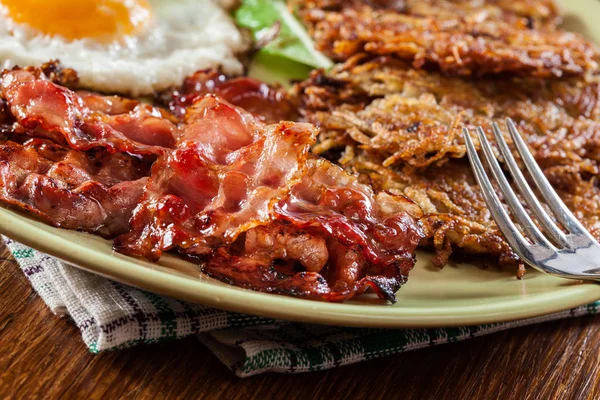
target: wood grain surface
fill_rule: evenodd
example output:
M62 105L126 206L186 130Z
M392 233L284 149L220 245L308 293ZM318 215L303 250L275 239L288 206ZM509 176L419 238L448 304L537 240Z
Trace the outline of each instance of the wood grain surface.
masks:
M237 378L194 338L160 345L151 345L96 355L89 353L80 338L79 332L69 320L53 316L35 293L4 246L0 244L0 398L78 398L103 399L124 398L157 399L185 398L204 399L320 399L324 398L407 399L548 399L552 398L583 399L600 398L600 316L565 320L516 329L457 343L438 346L322 372L294 375L266 374L244 379Z

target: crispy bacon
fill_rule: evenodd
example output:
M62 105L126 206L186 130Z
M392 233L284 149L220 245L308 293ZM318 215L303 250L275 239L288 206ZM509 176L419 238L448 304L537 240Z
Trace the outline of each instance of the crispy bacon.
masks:
M421 210L407 198L382 193L376 196L369 188L327 161L310 160L307 154L317 132L312 125L287 122L265 126L248 113L214 96L208 96L192 104L186 112L186 125L173 152L160 157L155 164L143 198L131 221L131 231L114 240L117 251L157 260L163 251L174 249L202 263L205 272L221 280L252 289L334 301L341 301L372 287L379 297L393 301L395 292L405 280L414 263L412 254L422 235L415 221Z
M4 202L32 213L54 226L87 231L109 237L124 233L128 230L128 221L142 194L148 168L142 161L123 154L112 154L102 151L88 154L68 149L44 139L29 139L23 144L5 138L0 143L0 201Z
M308 170L302 181L294 186L289 196L275 205L275 211L278 216L302 228L317 227L336 238L342 244L348 246L358 246L362 251L365 260L373 264L389 264L396 261L404 261L413 256L406 249L413 249L421 238L419 230L413 224L413 217L421 217L421 212L418 206L403 196L394 196L382 191L375 195L369 187L358 182L356 178L346 173L339 167L323 159L309 161Z
M49 80L40 69L29 68L4 71L0 77L0 99L5 103L15 122L12 129L14 133L22 133L34 137L48 138L58 143L66 144L75 150L87 150L102 147L111 152L124 152L143 155L152 154L157 155L174 146L177 127L165 115L164 111L147 104L115 97L105 97L88 93L78 94Z
M214 94L234 105L243 108L265 123L276 123L282 120L294 120L296 116L296 111L289 100L285 92L255 79L247 77L242 77L230 79L225 75L213 69L199 71L185 79L181 88L162 95L163 100L174 114L181 117L185 114L185 109L207 94Z
M0 200L31 212L54 225L115 237L115 250L157 261L163 252L171 250L200 263L207 274L236 285L257 290L339 302L372 288L380 298L392 301L414 264L413 252L423 235L415 219L421 216L420 208L405 197L374 192L328 161L315 159L308 154L318 132L312 124L287 122L266 125L261 121L289 116L290 104L279 92L246 77L227 82L219 74L204 71L189 79L179 95L173 94L171 106L179 119L163 114L160 110L133 100L73 91L59 86L34 69L4 71L0 81ZM158 155L149 174L149 159L141 155ZM251 109L249 113L219 96Z
M292 188L290 195L275 206L274 211L277 221L271 224L254 228L246 232L242 250L220 248L206 260L204 272L237 285L257 290L332 301L343 301L372 288L380 298L394 301L396 292L405 281L414 264L413 253L422 236L413 218L421 215L420 208L407 198L381 193L375 196L367 186L361 184L338 167L324 160L309 160L303 180ZM294 268L290 261L302 267Z
M280 273L270 257L248 256L233 256L223 248L218 248L205 264L204 271L210 275L234 285L260 291L306 298L336 302L346 300L363 293L370 287L377 294L379 298L395 302L395 294L406 281L407 275L403 275L396 267L392 277L379 276L365 276L349 284L342 281L334 281L332 285L321 273L308 271L300 271L289 274ZM332 259L336 253L332 253Z
M176 149L171 153L158 159L153 168L152 178L147 187L142 205L138 208L132 221L132 232L119 240L118 248L122 251L158 260L162 251L174 248L184 248L187 253L207 253L215 246L230 243L242 232L252 227L270 222L270 210L272 203L288 193L290 186L299 180L305 160L316 133L312 125L287 123L263 127L248 113L212 96L207 96L189 108L186 117L187 124L181 135Z

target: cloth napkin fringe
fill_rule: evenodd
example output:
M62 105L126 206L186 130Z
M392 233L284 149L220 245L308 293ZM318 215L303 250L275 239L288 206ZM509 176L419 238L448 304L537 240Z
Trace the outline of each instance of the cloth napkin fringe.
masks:
M158 343L195 335L229 368L240 378L267 372L296 373L323 370L440 344L454 342L517 327L566 318L597 314L600 309L600 301L569 310L535 318L512 322L466 327L435 329L384 329L350 328L293 323L229 312L158 295L115 282L71 266L12 240L4 238L6 244L36 291L55 315L71 318L81 332L84 343L94 353L144 344Z

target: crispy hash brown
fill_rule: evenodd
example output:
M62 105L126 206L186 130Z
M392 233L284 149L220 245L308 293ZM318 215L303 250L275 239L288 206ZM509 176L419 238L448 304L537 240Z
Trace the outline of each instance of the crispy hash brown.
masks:
M373 0L369 1L349 0L317 0L308 2L298 2L299 14L315 39L318 48L337 61L344 61L356 54L365 52L375 55L393 55L409 61L417 68L433 65L445 73L455 75L482 75L508 72L524 76L546 77L581 74L596 67L598 55L593 46L578 34L562 31L556 27L560 19L553 1L511 0L395 0Z
M388 57L370 58L358 55L329 73L316 72L296 89L304 119L320 126L321 132L314 151L338 162L349 170L359 173L378 190L386 190L407 195L422 207L427 215L421 220L426 234L425 245L433 245L438 252L437 265L443 265L454 247L466 253L491 255L505 262L517 260L502 238L489 214L465 157L465 148L461 135L462 127L473 129L480 124L489 130L492 121L502 124L506 117L513 118L547 176L569 206L595 236L600 237L598 192L596 177L599 172L600 152L600 81L597 76L580 77L558 80L511 77L478 80L448 77L422 70L412 69L408 63Z

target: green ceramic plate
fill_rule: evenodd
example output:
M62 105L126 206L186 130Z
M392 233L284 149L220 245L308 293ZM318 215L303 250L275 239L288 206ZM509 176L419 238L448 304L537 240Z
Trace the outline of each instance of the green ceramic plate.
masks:
M484 269L470 264L449 265L441 271L429 266L430 253L419 252L417 265L411 274L409 281L398 293L398 302L393 305L381 301L370 294L342 304L325 303L254 292L227 285L202 275L195 265L167 255L158 265L121 255L112 251L110 242L90 235L50 227L24 214L0 207L0 233L87 270L132 285L159 293L228 310L257 315L306 322L352 326L402 328L452 326L499 322L537 316L567 309L600 299L600 285L560 279L529 270L524 280L517 280L512 271L502 271L495 268ZM595 0L563 0L569 29L580 31L600 40L600 25L595 24L594 17L600 15L600 2Z

